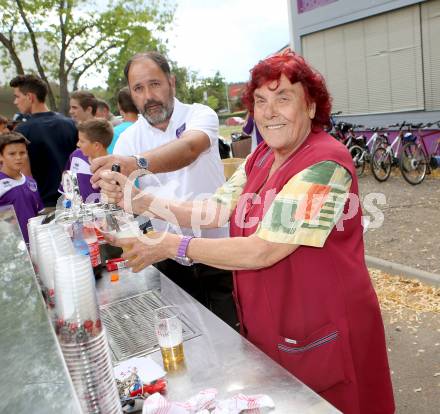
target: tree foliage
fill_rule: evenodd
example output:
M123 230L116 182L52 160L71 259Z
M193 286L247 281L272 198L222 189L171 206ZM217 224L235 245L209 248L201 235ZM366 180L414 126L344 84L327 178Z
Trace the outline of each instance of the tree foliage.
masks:
M176 96L182 101L188 103L204 103L216 111L227 107L227 100L226 95L227 91L227 87L224 79L218 71L213 77L201 78L198 76L197 72L188 70L187 68L180 68L174 64L172 68L173 73L176 77Z
M181 101L187 103L191 103L196 102L193 98L192 94L193 86L197 79L197 72L191 71L185 67L179 67L176 62L170 61L171 66L171 70L176 80L176 97Z
M69 89L77 89L81 78L92 69L99 72L109 68L109 85L117 90L117 86L122 86L124 64L133 53L147 49L165 51L165 45L160 36L166 32L167 26L173 19L174 10L163 4L158 0L109 0L106 4L85 0L0 0L0 49L2 66L13 65L17 74L23 74L27 68L21 58L23 51L31 50L37 74L50 85L48 97L50 107L64 112L68 111L68 99ZM53 86L54 82L59 85L59 91ZM57 104L57 91L59 95L59 104Z
M215 110L222 109L227 107L227 102L226 97L227 89L224 78L221 76L220 72L217 71L213 77L204 78L201 82L201 88L207 92L207 104Z

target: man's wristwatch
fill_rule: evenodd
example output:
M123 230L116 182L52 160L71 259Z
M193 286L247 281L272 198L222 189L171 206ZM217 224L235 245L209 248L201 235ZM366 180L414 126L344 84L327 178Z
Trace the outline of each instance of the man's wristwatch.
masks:
M136 161L137 166L139 169L148 170L148 166L149 164L147 159L138 155L132 155L132 157L134 157Z
M189 242L195 237L193 236L183 236L180 242L177 252L177 254L174 260L178 263L185 266L189 266L193 264L193 260L189 258L186 254L188 248Z

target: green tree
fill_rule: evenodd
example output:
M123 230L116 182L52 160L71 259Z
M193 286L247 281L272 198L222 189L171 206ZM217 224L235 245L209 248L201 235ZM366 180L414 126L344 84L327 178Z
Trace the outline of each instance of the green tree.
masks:
M37 74L49 84L48 102L50 107L67 113L69 89L77 89L82 76L93 68L98 73L110 66L111 70L109 80L115 84L118 78L115 72L119 71L122 80L122 70L128 55L141 45L143 49L165 50L165 46L160 39L160 33L165 33L168 25L173 19L174 9L164 5L158 0L110 0L104 7L88 0L0 0L0 52L3 52L0 63L5 67L9 63L13 65L17 74L23 74L25 70L20 54L26 50L32 50ZM56 91L50 81L55 81L59 86L59 106L56 101Z
M220 109L219 108L219 101L217 97L213 95L209 95L206 104L214 110Z
M193 86L197 79L197 72L192 71L185 67L179 67L176 62L171 61L171 68L172 72L176 79L176 97L181 101L185 103L191 103L195 102L192 95L193 90Z
M116 94L121 88L127 85L124 73L125 66L129 59L136 53L148 51L157 51L166 54L166 45L157 38L154 37L148 27L138 26L133 28L132 32L123 46L119 49L117 53L110 57L108 64L108 77L107 84L112 96L111 103L116 104Z
M212 103L217 102L217 107L212 109L221 109L227 107L226 96L226 87L224 79L218 71L213 77L204 78L201 82L201 88L207 92L208 98L208 105L209 103L209 98L212 97L211 100Z
M193 73L193 78L189 84L190 100L192 102L203 102L215 110L221 109L226 107L226 87L223 78L218 71L214 77L200 78L198 77L197 73Z

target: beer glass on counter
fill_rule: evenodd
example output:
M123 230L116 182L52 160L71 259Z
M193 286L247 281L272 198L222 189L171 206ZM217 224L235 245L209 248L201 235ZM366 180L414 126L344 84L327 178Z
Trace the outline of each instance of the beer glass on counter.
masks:
M182 325L180 317L181 315L179 308L176 306L166 306L154 310L154 315L155 331L161 351L164 366L165 370L170 371L177 369L184 365L183 338Z

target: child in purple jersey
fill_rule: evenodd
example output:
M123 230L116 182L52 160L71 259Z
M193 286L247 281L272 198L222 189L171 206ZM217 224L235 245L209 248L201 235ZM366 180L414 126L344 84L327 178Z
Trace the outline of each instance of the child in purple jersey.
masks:
M29 219L36 216L44 207L38 191L36 181L31 177L24 176L21 171L27 160L28 155L27 150L27 146L29 142L22 134L15 132L7 132L0 135L0 206L13 205L25 242L29 242L27 227L27 223Z
M251 151L253 151L257 146L259 144L263 141L263 139L254 120L253 116L249 115L246 118L245 124L243 125L242 130L244 134L251 136Z
M78 141L77 145L79 149L75 150L70 156L65 169L76 173L79 187L80 193L84 202L90 203L99 202L100 198L99 190L93 188L90 182L92 174L90 168L90 160L102 156L107 155L107 149L111 142L113 137L113 128L110 122L105 119L99 118L94 118L78 124ZM63 194L62 183L59 190Z

